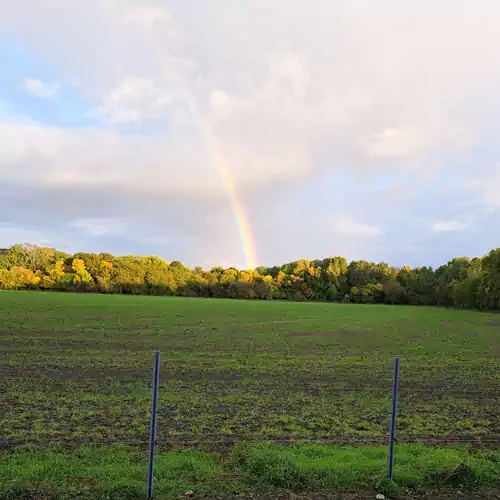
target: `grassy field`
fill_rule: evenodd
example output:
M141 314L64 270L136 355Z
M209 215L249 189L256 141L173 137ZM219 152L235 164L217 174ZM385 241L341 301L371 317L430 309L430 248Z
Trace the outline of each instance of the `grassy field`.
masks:
M159 451L192 448L203 461L206 453L229 451L238 443L313 441L355 445L385 443L388 429L393 356L402 358L398 428L398 442L472 445L475 449L494 448L500 442L500 315L438 308L337 304L268 302L21 292L0 292L0 444L8 450L29 444L36 446L56 445L70 451L84 444L101 446L119 443L143 449L147 441L153 348L161 349L161 364L158 435Z
M338 498L347 499L374 498L373 491L381 491L392 496L423 498L430 492L440 491L438 498L457 499L457 491L468 491L467 498L500 498L494 492L500 484L500 453L489 451L470 453L463 449L444 449L419 445L399 445L395 483L385 482L386 466L386 449L379 446L359 448L312 444L291 445L285 448L278 445L260 444L234 450L223 460L216 456L191 450L165 452L158 455L156 462L155 498L182 498L186 492L192 491L195 496L213 499L292 498L317 499ZM1 500L36 499L69 499L130 500L144 498L146 457L138 452L119 448L81 448L70 453L41 450L29 453L22 451L0 455L0 496Z

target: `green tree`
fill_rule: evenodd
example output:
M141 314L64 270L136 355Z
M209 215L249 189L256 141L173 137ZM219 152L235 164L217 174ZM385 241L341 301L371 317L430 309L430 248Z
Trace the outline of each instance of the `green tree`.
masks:
M500 248L491 251L482 261L482 273L477 293L478 295L478 306L484 308L493 309L500 308Z
M302 259L277 266L240 271L235 268L224 269L219 267L206 271L198 267L191 269L178 261L168 262L156 256L139 257L133 256L116 257L105 253L78 253L73 256L48 248L24 244L0 250L0 289L37 289L78 290L102 292L135 293L251 299L323 300L328 301L345 300L359 303L382 302L393 304L438 304L467 308L471 307L500 309L500 249L493 250L483 258L470 259L466 257L455 258L434 271L431 267L405 268L398 269L385 263L376 263L363 260L348 262L341 256L312 261Z

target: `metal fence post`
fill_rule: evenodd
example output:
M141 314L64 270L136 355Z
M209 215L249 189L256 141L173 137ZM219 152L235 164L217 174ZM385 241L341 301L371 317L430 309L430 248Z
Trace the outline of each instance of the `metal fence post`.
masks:
M393 380L392 387L392 403L391 410L390 433L389 441L388 458L388 479L392 481L393 477L394 455L394 444L396 428L397 399L398 392L399 378L399 374L400 362L399 357L396 356L394 362Z
M154 470L154 457L156 441L157 406L158 400L159 373L160 369L160 350L154 350L154 360L152 380L152 402L150 422L149 450L148 459L147 484L147 499L152 499Z

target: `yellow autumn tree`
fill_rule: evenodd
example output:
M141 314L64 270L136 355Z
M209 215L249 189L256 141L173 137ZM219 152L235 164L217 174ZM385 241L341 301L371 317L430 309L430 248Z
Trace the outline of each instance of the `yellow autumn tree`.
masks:
M47 274L43 276L41 284L42 288L51 289L57 284L63 282L65 277L65 265L63 259L59 259L47 270Z
M84 259L75 258L72 262L72 269L75 275L73 281L74 284L79 285L89 285L93 284L93 279L89 272L86 270L85 263Z

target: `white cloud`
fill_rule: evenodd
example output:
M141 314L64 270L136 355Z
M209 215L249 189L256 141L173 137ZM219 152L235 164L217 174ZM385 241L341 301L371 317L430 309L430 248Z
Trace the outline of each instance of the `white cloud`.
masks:
M456 220L445 220L434 223L431 229L435 232L449 232L464 231L468 227L463 223Z
M158 118L165 115L172 100L171 94L166 90L157 85L154 81L139 77L128 75L114 88L104 95L101 102L89 112L90 116L100 116L105 118L110 124L115 125L134 123L138 123L144 120Z
M375 236L380 233L380 229L377 227L372 225L359 222L353 217L346 215L335 215L333 222L333 230L335 234L367 238Z
M135 8L133 7L126 10L124 16L125 21L131 24L140 26L141 28L150 29L154 23L165 19L172 20L172 17L167 10L157 7L139 7Z
M47 199L39 208L51 220L61 201L76 195L82 200L72 213L72 220L96 219L96 200L142 200L136 207L141 222L159 214L175 213L175 232L189 226L193 236L207 242L218 229L222 237L207 256L203 244L196 251L206 259L230 258L239 251L237 231L214 222L225 212L230 226L231 214L217 164L222 161L229 169L238 192L257 230L264 213L277 211L282 198L295 196L290 202L308 212L311 201L307 193L324 178L330 179L332 196L343 193L342 217L335 219L333 227L349 251L349 241L378 234L378 228L352 218L361 203L378 207L376 193L370 189L372 179L381 173L387 180L394 171L398 185L387 193L380 224L388 235L390 220L413 220L412 213L405 213L409 198L420 201L419 211L427 211L427 198L414 185L408 186L409 196L401 196L400 185L405 183L404 174L411 171L438 193L447 189L438 171L456 164L457 178L476 177L474 188L464 194L490 207L498 207L499 178L489 166L477 173L469 157L475 147L500 157L494 132L500 111L496 97L500 81L500 65L495 65L500 36L497 24L500 4L493 2L403 2L396 0L315 1L307 10L301 0L233 2L207 0L202 6L179 0L52 0L50 11L36 0L19 0L3 5L0 26L39 58L57 68L67 81L78 81L77 90L94 125L73 129L1 115L0 120L0 178L3 186L15 185L20 206L40 196ZM58 93L55 86L35 79L26 82L26 91L49 97ZM263 248L278 231L283 220L259 234ZM293 248L298 237L291 231L283 236L283 248ZM357 186L344 193L341 180L353 176ZM317 241L318 253L323 254L329 243ZM426 213L422 232L429 234L429 219ZM231 250L223 231L231 232ZM165 231L174 231L171 218ZM487 158L488 165L496 165L498 160ZM322 222L331 226L330 214Z
M378 158L401 159L409 161L420 159L420 155L427 150L430 144L425 142L431 139L418 131L402 130L395 128L387 128L381 132L374 134L370 137L361 141L361 143L369 157L376 159Z
M28 25L20 6L9 6L5 19L29 40L36 41L37 49L68 70L92 102L90 116L103 118L110 126L140 125L150 120L163 120L154 135L171 137L172 128L165 130L165 122L187 123L186 132L191 135L185 157L199 163L198 149L209 140L228 158L236 180L247 188L307 177L319 169L348 163L355 170L375 172L397 161L423 170L432 169L440 161L426 162L429 157L443 161L471 144L475 137L469 120L457 119L455 102L473 92L465 65L475 69L476 80L500 78L487 62L491 44L483 42L498 35L492 24L484 23L473 42L463 40L462 32L477 28L478 14L447 18L448 34L443 38L440 23L430 23L425 15L411 15L391 0L385 0L376 10L359 0L345 7L338 2L322 3L305 15L299 3L277 1L263 11L257 3L236 9L228 7L223 17L208 9L202 13L186 4L169 1L91 1L82 9L75 4L75 10L56 9L46 24ZM22 0L18 3L35 11L38 19L46 14L31 0ZM447 11L424 5L418 10L448 17ZM67 37L52 26L70 27L76 36ZM144 171L159 161L147 156L142 167ZM128 139L125 135L116 147L126 150ZM376 22L368 23L368 11L376 16ZM175 163L165 162L165 169L176 169ZM192 136L193 128L200 129L196 138ZM92 31L92 40L82 35ZM332 47L326 58L324 47ZM389 12L399 20L392 23ZM132 189L136 179L129 179ZM207 156L204 164L214 160Z
M283 54L275 54L270 57L269 68L269 80L268 85L274 91L280 91L285 88L298 99L302 99L306 97L310 83L310 77L307 58L303 55L288 52Z
M86 189L91 197L93 188L106 189L127 196L146 194L155 195L167 195L191 199L210 197L220 198L224 191L217 164L207 145L201 142L198 131L188 130L182 126L168 138L163 135L128 134L125 138L115 131L96 128L76 129L63 129L37 124L12 121L0 124L0 181L13 182L33 188ZM247 178L259 181L255 171L248 170Z
M42 82L41 80L32 78L28 78L24 80L23 88L26 92L34 94L40 97L49 98L53 98L57 93L59 89L59 84L55 83L50 84Z

